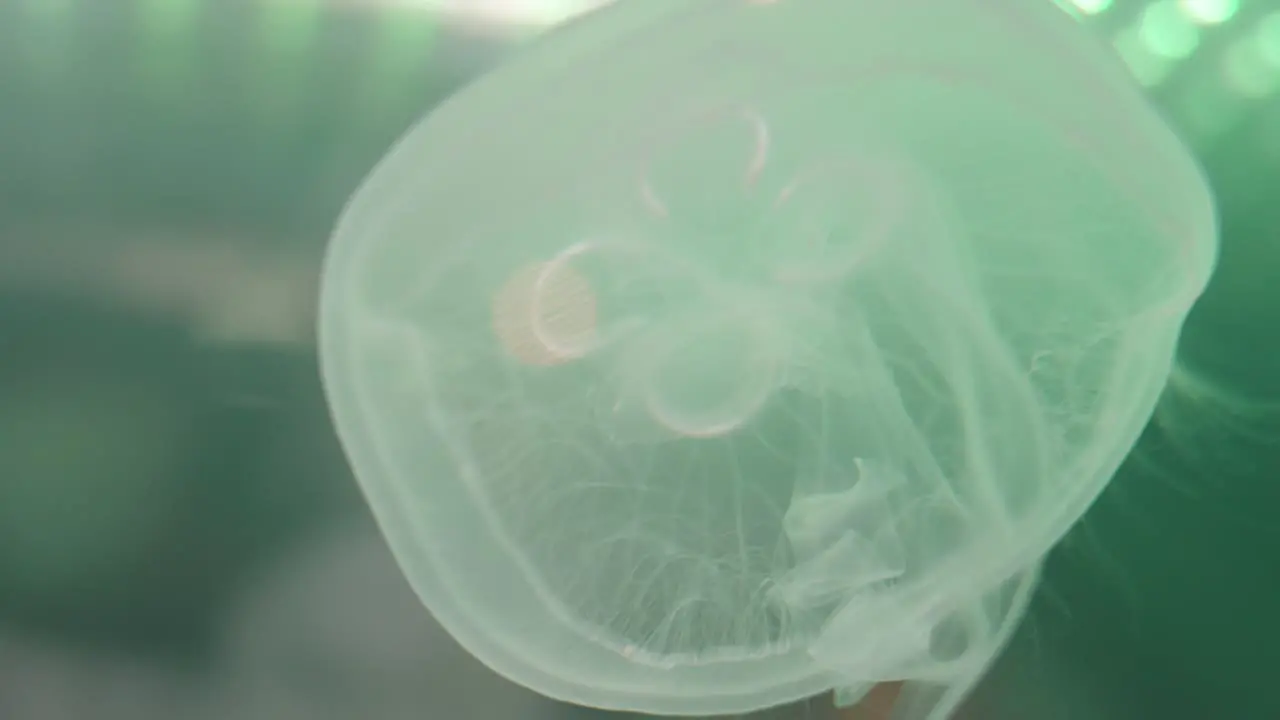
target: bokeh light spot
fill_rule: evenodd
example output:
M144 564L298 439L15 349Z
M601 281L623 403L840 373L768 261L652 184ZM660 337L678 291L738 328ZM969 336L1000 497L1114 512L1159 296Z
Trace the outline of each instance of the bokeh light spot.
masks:
M1136 80L1145 87L1152 87L1158 85L1164 81L1172 71L1174 63L1169 57L1155 53L1142 37L1140 29L1131 27L1117 35L1113 41L1113 46Z
M1223 23L1231 19L1239 9L1239 0L1178 0L1179 8L1186 18L1199 25L1215 25Z
M1257 43L1243 39L1235 42L1224 55L1222 68L1226 80L1230 87L1245 97L1259 99L1270 95L1280 89L1280 67L1273 66L1265 60Z
M1066 0L1064 4L1069 5L1068 10L1074 10L1083 15L1097 15L1102 13L1111 8L1114 0Z
M1139 32L1142 43L1154 54L1164 58L1179 60L1189 57L1198 47L1200 40L1200 28L1182 13L1174 0L1167 0L1149 5L1142 17Z
M1263 19L1257 27L1256 38L1260 56L1263 61L1274 68L1280 69L1280 10Z

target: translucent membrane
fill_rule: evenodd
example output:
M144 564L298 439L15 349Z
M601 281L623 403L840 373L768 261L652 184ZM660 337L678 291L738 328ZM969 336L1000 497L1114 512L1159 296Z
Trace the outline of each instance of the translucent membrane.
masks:
M425 604L468 650L509 678L555 698L607 708L674 714L741 713L833 689L847 703L886 681L907 681L894 711L907 720L947 717L985 670L1025 610L1041 559L1103 488L1149 418L1168 375L1180 326L1216 262L1216 226L1209 190L1189 155L1129 82L1123 67L1051 3L1020 0L625 0L557 30L429 115L399 143L353 198L333 239L325 270L320 334L323 375L340 437L398 560Z

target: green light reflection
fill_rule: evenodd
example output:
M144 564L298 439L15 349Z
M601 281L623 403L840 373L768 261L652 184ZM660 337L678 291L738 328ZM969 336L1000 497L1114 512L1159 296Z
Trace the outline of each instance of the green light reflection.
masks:
M1238 40L1228 49L1223 58L1223 74L1228 84L1239 94L1252 99L1262 99L1280 90L1280 67L1273 66L1263 58L1260 45L1253 41L1257 38L1247 38Z
M1113 0L1054 0L1055 4L1074 17L1091 16L1098 15L1106 11L1112 7Z
M413 99L415 76L426 75L435 51L439 25L434 13L387 11L381 19L379 36L366 66L362 68L360 87L354 108L360 116L372 122L380 119L401 101Z
M1118 34L1113 41L1113 46L1137 81L1144 86L1153 87L1163 82L1173 70L1174 62L1167 56L1154 52L1142 35L1140 27L1131 26Z
M1201 25L1215 25L1223 23L1235 16L1239 9L1239 0L1178 0L1178 4L1182 12L1188 20Z
M327 3L323 0L258 0L259 9L255 31L255 45L248 54L252 60L252 105L261 115L263 121L271 124L286 123L299 111L313 86L314 59Z
M1139 32L1142 42L1152 53L1171 60L1182 60L1194 53L1200 42L1200 28L1183 14L1175 0L1162 0L1147 7L1142 16Z
M1256 37L1261 59L1273 68L1280 69L1280 10L1266 17L1259 23L1256 32Z

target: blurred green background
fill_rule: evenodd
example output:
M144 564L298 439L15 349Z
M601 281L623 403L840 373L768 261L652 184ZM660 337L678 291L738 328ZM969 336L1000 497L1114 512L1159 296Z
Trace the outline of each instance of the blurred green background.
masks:
M333 221L364 174L414 118L542 29L584 8L586 3L558 0L0 0L0 720L199 718L581 718L594 714L544 702L499 680L452 645L409 594L373 530L330 428L317 376L312 332L318 266ZM1280 3L1275 0L1025 0L1057 3L1118 52L1203 162L1220 201L1223 247L1221 270L1186 330L1177 381L1139 447L1101 500L1052 557L1031 618L965 717L1076 720L1193 718L1280 719L1274 676L1280 671L1280 338ZM823 703L779 710L768 717L827 718Z

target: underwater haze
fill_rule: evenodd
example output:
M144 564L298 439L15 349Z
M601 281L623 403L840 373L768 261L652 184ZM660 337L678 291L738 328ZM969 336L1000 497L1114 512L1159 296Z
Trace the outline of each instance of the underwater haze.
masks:
M1280 717L1270 675L1280 666L1279 375L1280 10L1261 0L620 0L614 3L535 0L104 0L0 1L0 719L9 720L648 719L668 716L762 720L1119 720Z

